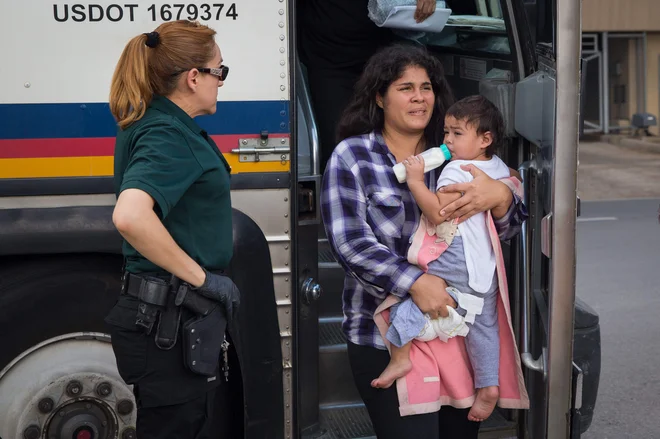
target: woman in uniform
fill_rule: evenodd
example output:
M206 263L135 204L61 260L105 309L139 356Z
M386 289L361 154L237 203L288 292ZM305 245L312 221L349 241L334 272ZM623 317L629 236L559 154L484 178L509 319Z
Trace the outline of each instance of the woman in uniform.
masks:
M125 265L122 293L107 317L119 373L127 384L133 385L137 406L137 436L141 439L160 438L197 439L215 437L219 432L210 430L215 392L226 392L225 378L219 366L220 346L226 351L225 327L238 308L239 294L233 283L222 273L232 258L232 213L230 199L230 167L210 137L194 120L196 116L215 114L218 91L228 75L213 29L195 22L175 21L162 24L155 31L139 35L129 41L120 58L113 76L110 97L110 109L118 124L114 164L117 201L112 220L122 236ZM215 338L195 337L184 343L201 314L181 305L182 292L206 299L208 315L223 311L217 320L204 320ZM217 356L206 362L195 355L208 349L186 350L195 344L210 343Z

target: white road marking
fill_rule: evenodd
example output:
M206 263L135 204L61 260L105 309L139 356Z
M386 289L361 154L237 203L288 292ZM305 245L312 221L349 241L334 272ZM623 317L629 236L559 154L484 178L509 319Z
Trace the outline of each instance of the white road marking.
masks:
M616 217L593 217L591 218L579 218L578 217L577 222L588 222L607 221L615 221L619 219Z

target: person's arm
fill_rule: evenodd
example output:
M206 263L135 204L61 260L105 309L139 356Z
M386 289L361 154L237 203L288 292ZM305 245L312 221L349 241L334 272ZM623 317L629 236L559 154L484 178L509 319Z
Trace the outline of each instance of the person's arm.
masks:
M154 200L149 194L139 189L126 189L119 195L113 214L113 223L123 238L143 256L161 268L198 288L204 283L205 275L203 269L178 246L164 226L154 211Z
M474 178L471 182L452 184L439 189L443 193L464 193L464 195L448 205L441 210L441 218L458 218L462 221L478 213L490 210L500 237L504 240L509 239L518 233L522 224L527 217L527 211L519 196L514 193L514 189L519 183L517 177L510 177L499 180L493 180L476 166L468 165L461 168L471 173Z
M426 218L434 224L441 224L446 218L440 214L442 207L447 205L461 197L461 193L445 193L439 192L435 193L431 192L423 181L419 182L409 183L409 187L420 209Z
M520 181L521 182L522 182L522 178L519 172L516 170L512 168L509 168L510 173L510 177L514 177Z
M423 272L419 267L409 263L405 257L393 253L389 248L378 241L367 221L367 200L358 176L353 173L351 168L336 151L332 156L327 165L323 180L321 196L321 210L328 240L342 266L362 281L377 287L379 298L384 299L389 292L403 298L409 292L413 284L422 276ZM370 288L369 293L374 295L374 289ZM360 168L354 167L356 174Z
M113 214L113 221L120 234L143 256L164 270L197 287L204 283L205 274L202 268L179 247L162 223L179 200L202 173L203 169L187 144L185 137L173 126L163 124L149 127L139 138L133 148L129 162L123 174L117 202Z
M328 240L339 262L345 270L362 282L376 287L365 290L383 300L389 293L404 298L408 293L422 312L427 313L433 318L448 316L447 306L456 307L456 303L445 290L447 286L444 280L438 277L424 273L419 267L409 263L407 259L394 253L387 247L378 241L366 220L367 201L358 177L350 169L355 169L359 173L358 166L349 166L338 153L334 153L327 165L323 180L321 198L321 210Z
M210 273L205 270L178 246L164 226L154 210L155 205L154 200L149 194L139 189L127 189L121 192L113 213L113 222L120 233L140 254L155 264L193 286L202 295L224 305L229 321L233 318L240 305L240 293L231 280L225 276Z
M452 192L448 193L439 192L433 193L427 186L424 180L424 159L420 156L412 156L403 161L406 171L406 180L409 188L418 206L426 218L434 224L441 224L444 220L440 214L441 209L457 199L460 198L461 194Z
M508 240L514 237L521 231L523 222L528 218L528 214L527 209L522 200L522 192L517 190L520 186L520 180L512 177L507 179L499 180L506 184L511 189L513 196L513 201L505 215L498 219L494 218L494 223L497 230L500 240Z
M461 193L464 195L442 209L441 215L450 219L459 218L463 221L478 213L490 210L494 218L501 218L506 214L513 200L513 196L512 192L507 185L500 181L490 178L487 174L477 167L473 165L461 165L462 170L470 172L473 176L473 180L469 182L451 184L438 189L443 193Z
M461 166L462 170L470 172L473 176L473 180L469 182L455 183L439 188L440 193L458 193L464 195L442 209L441 215L450 219L459 218L459 221L463 221L478 213L484 212L490 210L494 218L501 218L508 210L513 198L511 191L505 184L497 180L492 179L483 171L476 166L470 164Z
M527 208L522 201L517 195L514 195L514 199L507 212L504 216L498 219L493 218L496 229L500 240L506 241L516 236L521 231L523 222L528 218Z

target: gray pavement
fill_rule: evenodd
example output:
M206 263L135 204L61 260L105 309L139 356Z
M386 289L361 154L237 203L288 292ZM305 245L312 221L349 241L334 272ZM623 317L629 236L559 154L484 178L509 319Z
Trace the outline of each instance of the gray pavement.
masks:
M581 144L580 153L579 192L583 202L581 215L577 228L577 295L591 305L600 315L602 346L602 363L599 393L592 426L583 439L660 438L660 225L658 221L658 210L660 206L660 154L629 151L622 147L601 143Z
M583 439L660 438L660 226L657 213L660 199L645 200L590 202L583 204L582 215L577 231L577 295L598 311L601 326L602 360L600 387L592 426Z
M580 144L579 154L578 193L582 200L602 200L644 198L660 198L660 154L655 153L635 151L624 147L600 142L584 142Z

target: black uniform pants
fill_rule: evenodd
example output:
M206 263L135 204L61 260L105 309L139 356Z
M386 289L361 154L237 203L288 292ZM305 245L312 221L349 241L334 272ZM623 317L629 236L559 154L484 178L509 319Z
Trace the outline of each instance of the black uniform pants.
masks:
M138 407L137 418L137 438L144 439L184 438L197 439L207 439L223 437L214 433L211 426L213 415L216 389L211 389L206 394L181 404L157 407ZM134 390L137 400L139 397L139 385L135 385Z
M390 358L388 351L365 346L361 346L348 342L348 354L355 383L368 411L378 439L400 439L404 438L427 439L477 439L480 423L469 421L467 417L470 409L460 409L444 406L440 412L400 417L398 397L395 384L387 389L376 389L370 386L371 381L379 376L389 362Z
M190 372L184 365L181 332L177 342L171 350L161 350L155 344L153 331L149 336L135 326L137 302L134 298L122 295L106 318L120 375L127 384L132 384L137 406L137 435L139 439L209 439L238 437L236 431L242 431L242 410L241 379L238 367L230 367L230 383L226 383L220 370L215 379ZM182 322L191 317L190 312L183 311ZM230 348L230 356L235 358L235 352Z

